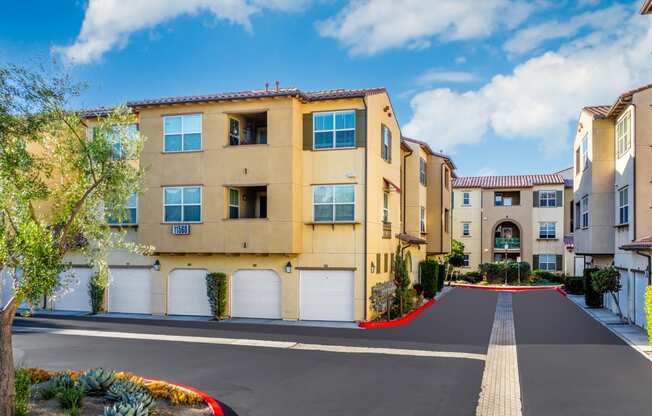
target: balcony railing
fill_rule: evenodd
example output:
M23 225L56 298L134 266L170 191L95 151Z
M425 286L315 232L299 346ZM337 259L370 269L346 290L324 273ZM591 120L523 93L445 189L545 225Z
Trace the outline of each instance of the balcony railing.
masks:
M500 238L495 238L495 248L498 249L505 249L506 245L508 250L513 249L519 249L520 247L520 238L502 238L498 237Z
M383 222L383 238L391 238L391 223L387 222Z

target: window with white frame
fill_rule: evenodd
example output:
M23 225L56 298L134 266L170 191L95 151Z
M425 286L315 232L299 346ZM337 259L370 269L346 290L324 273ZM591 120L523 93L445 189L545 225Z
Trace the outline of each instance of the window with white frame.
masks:
M583 170L587 168L588 166L589 159L588 150L588 132L587 132L582 139L580 151L581 151L582 168Z
M164 116L164 152L175 152L198 151L202 149L202 114L188 114L186 115L178 115Z
M426 231L426 211L425 207L421 206L420 209L420 231L421 233L425 233Z
M419 169L419 179L421 184L425 186L427 185L427 163L425 159L424 158L420 158L419 160L420 164Z
M181 186L177 187L164 187L164 222L174 223L177 222L187 222L196 223L201 222L202 187L198 186Z
M539 207L556 207L557 205L556 195L556 191L539 191Z
M581 198L581 227L584 229L588 228L589 224L589 202L588 195L586 195Z
M235 219L240 218L240 190L231 188L229 191L229 219Z
M463 196L462 205L470 205L470 193L468 192L463 192Z
M138 205L138 197L136 193L132 193L127 200L123 213L121 213L121 218L115 217L108 215L107 220L108 224L113 225L137 225L138 221L137 209Z
M382 124L382 144L381 142L382 150L381 154L383 160L387 161L391 161L391 133L390 129L386 126Z
M471 224L469 223L463 223L462 226L462 235L465 236L470 236L470 228Z
M314 149L352 148L355 147L355 111L341 111L337 112L315 113L313 116L313 143Z
M540 255L539 256L539 260L538 269L543 270L551 271L555 271L556 269L556 255L544 254Z
M626 153L630 149L631 143L631 114L628 110L619 120L616 125L616 136L617 156L620 157Z
M464 254L463 257L463 267L469 267L470 265L470 255L468 254Z
M541 222L539 225L539 239L556 239L556 223L552 222Z
M629 220L629 204L628 191L628 187L623 187L618 192L618 201L619 225L628 224Z
M354 221L355 215L355 186L346 184L348 185L318 185L313 188L313 205L314 221L330 223L335 222L350 222Z
M389 192L385 191L384 193L383 191L383 222L385 223L389 223Z
M106 138L112 149L112 160L127 159L131 158L131 155L127 154L129 145L129 143L125 143L125 140L128 141L132 140L137 137L138 129L138 125L135 123L131 123L127 124L117 125L112 126L112 131L108 133ZM93 135L97 134L98 129L93 127ZM126 144L127 148L124 148Z

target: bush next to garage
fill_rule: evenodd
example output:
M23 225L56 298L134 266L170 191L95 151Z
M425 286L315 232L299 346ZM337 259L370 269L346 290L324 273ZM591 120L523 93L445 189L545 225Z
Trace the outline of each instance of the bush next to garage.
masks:
M420 269L420 280L423 287L423 294L425 298L430 299L434 298L436 294L438 285L439 264L435 261L431 259L427 259L420 262L419 271Z
M463 279L468 282L473 284L478 283L483 280L483 274L479 271L469 271L462 276Z
M584 281L585 303L587 307L596 308L601 308L603 305L603 296L599 293L593 288L592 279L592 275L600 269L597 268L584 268Z
M214 317L219 320L226 316L227 288L227 279L225 274L220 272L206 274L207 294L211 310Z
M652 286L647 286L646 288L645 297L646 317L648 336L648 340L651 347L652 345Z
M566 276L564 282L564 289L567 293L577 295L584 295L584 276Z
M104 311L104 301L106 289L108 282L108 270L106 267L100 266L98 271L90 278L88 285L88 291L91 304L91 313L94 314Z
M507 284L525 283L529 280L530 272L530 264L527 262L521 262L509 261L507 262L503 262L485 263L480 265L480 271L485 275L488 282L494 284L501 284L507 282Z
M436 263L438 264L437 285L437 292L441 292L443 288L446 279L446 275L447 265L444 263Z

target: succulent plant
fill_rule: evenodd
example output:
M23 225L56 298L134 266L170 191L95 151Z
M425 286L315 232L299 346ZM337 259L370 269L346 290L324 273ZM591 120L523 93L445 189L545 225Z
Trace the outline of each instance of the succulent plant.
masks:
M104 411L103 416L148 416L150 411L141 404L125 403L117 403L109 407L105 407Z
M115 380L112 384L107 390L105 397L109 400L116 401L120 401L124 396L132 394L143 393L147 393L147 391L144 387L137 384L131 381L127 380Z
M90 394L100 394L108 390L111 385L116 381L114 372L105 370L101 368L88 370L79 377L79 384Z
M121 403L131 404L138 405L142 405L142 407L149 411L153 408L155 403L154 399L150 393L146 392L140 392L138 393L131 393L123 395L120 400Z
M70 373L60 373L53 377L47 382L51 388L72 388L75 386L75 382L72 377Z

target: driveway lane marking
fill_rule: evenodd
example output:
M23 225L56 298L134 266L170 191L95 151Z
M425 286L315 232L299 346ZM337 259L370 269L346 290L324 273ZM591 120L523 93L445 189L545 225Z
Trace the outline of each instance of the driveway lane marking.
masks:
M373 347L368 347L333 345L301 343L290 341L281 341L211 337L187 336L107 331L47 328L43 327L24 327L18 326L13 328L14 333L42 333L56 335L143 340L147 340L235 346L271 348L279 349L354 354L369 354L419 357L436 358L448 358L467 359L484 361L487 356L483 354L456 352L409 349Z

